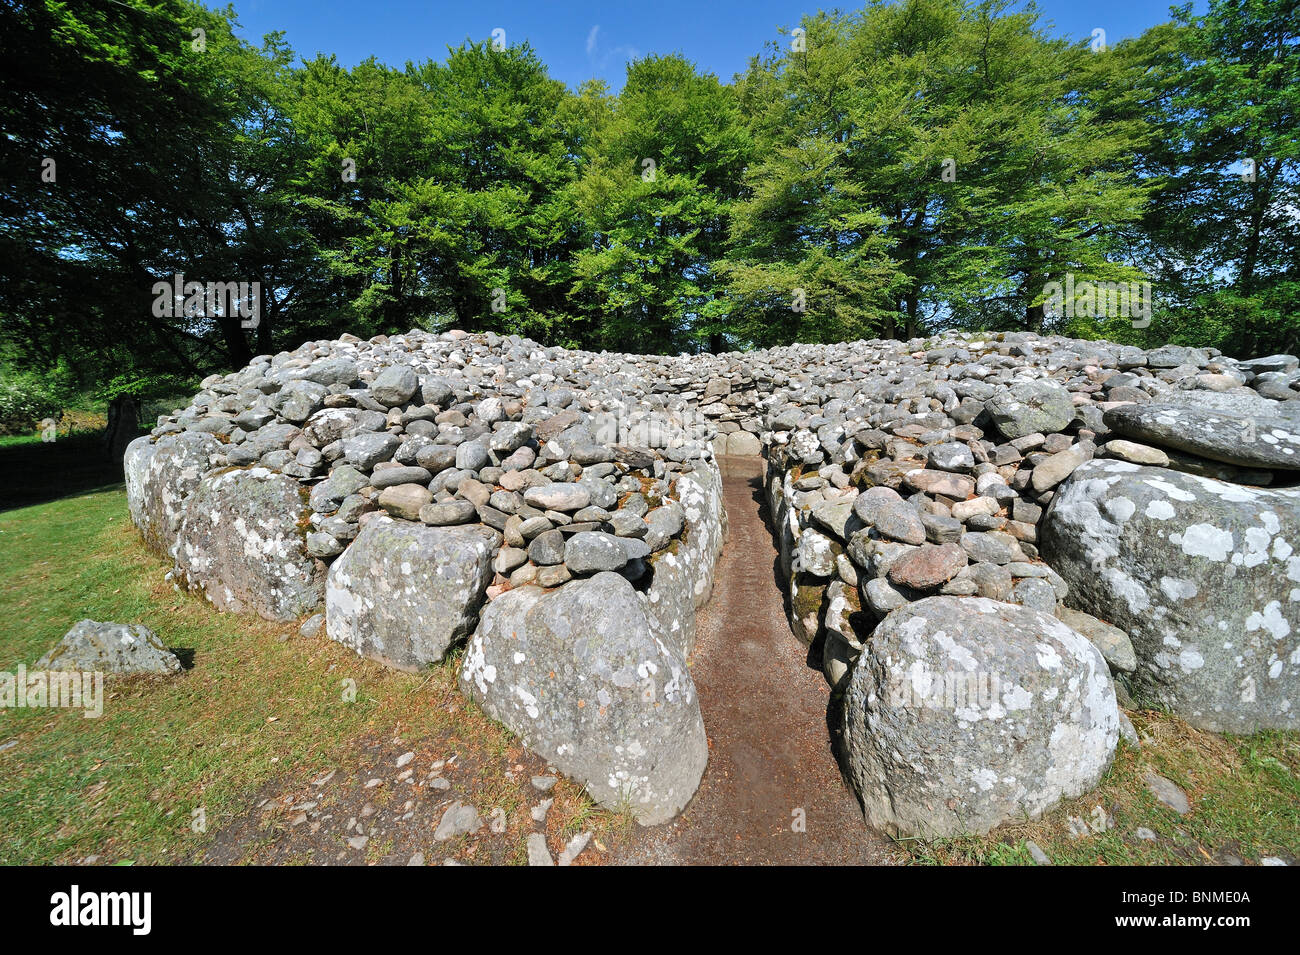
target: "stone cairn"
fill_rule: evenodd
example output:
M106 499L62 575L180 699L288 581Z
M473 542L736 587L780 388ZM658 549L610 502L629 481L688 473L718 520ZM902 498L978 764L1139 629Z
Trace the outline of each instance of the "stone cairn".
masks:
M1300 360L1286 355L1239 362L1208 349L1143 349L1022 333L796 346L728 355L645 356L552 349L515 336L413 333L312 343L206 380L195 399L127 448L125 459L130 514L148 546L173 559L175 585L202 592L218 609L305 622L363 655L406 671L427 667L461 645L460 688L604 806L629 810L645 825L668 821L691 800L707 763L707 741L687 660L694 648L695 612L708 598L725 531L718 456L763 455L766 492L794 633L819 651L842 733L842 759L871 826L921 836L984 832L1095 788L1128 724L1116 703L1161 705L1204 729L1235 732L1300 727L1300 553L1292 554L1300 516Z

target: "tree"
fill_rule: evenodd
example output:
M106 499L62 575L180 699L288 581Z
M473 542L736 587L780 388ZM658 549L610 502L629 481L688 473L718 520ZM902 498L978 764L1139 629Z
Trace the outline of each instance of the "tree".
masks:
M1142 157L1149 174L1164 180L1145 217L1145 252L1167 298L1167 307L1151 331L1167 340L1212 344L1238 355L1295 348L1300 341L1300 144L1294 134L1300 114L1300 7L1295 0L1213 0L1205 17L1192 17L1188 5L1176 11L1175 23L1144 35L1135 49L1150 75L1147 120L1158 132Z
M286 263L287 250L266 242L276 231L273 196L282 118L270 98L287 65L287 51L273 39L264 56L233 37L231 12L214 12L184 0L84 5L47 1L18 3L6 18L0 54L14 71L0 110L6 164L18 172L0 202L0 331L8 348L33 366L48 367L64 355L88 377L104 380L127 368L192 374L215 363L241 365L253 354L240 316L224 310L216 314L155 316L153 284L179 273L199 281L259 281L267 262Z
M583 177L572 192L591 235L591 243L574 257L574 296L594 309L600 320L599 344L620 349L664 351L720 345L719 298L723 293L714 265L727 242L727 206L740 193L742 173L751 148L731 91L710 74L699 74L692 63L679 56L649 57L629 64L626 86L611 109L603 114L584 155Z
M865 187L853 167L851 155L854 134L847 100L860 75L848 39L853 20L824 14L803 21L805 50L773 48L765 59L752 61L748 74L739 84L739 94L754 131L756 161L746 175L747 196L733 207L730 253L721 267L732 301L728 317L734 339L759 346L796 341L834 341L878 335L887 325L895 296L907 281L890 254L887 218L867 200Z
M1045 35L1035 9L997 0L874 0L858 12L817 14L727 84L677 54L634 61L617 97L594 81L572 91L551 77L531 47L465 42L441 60L395 67L370 59L348 70L327 56L300 64L279 34L254 48L233 36L234 15L185 0L115 0L107 4L1 0L0 53L9 68L0 157L15 173L0 199L0 360L40 371L63 364L115 391L201 374L314 338L447 327L522 333L548 344L656 352L882 336L908 338L943 327L1055 331L1141 342L1212 344L1234 353L1295 348L1300 342L1300 174L1295 133L1300 68L1296 0L1213 0L1202 18L1183 8L1136 40L1097 50ZM1156 279L1160 308L1150 330L1103 317L1051 318L1042 307L1050 284L1072 275L1078 282ZM257 281L259 322L253 331L230 309L155 315L154 285L179 273L193 281Z
M744 82L767 160L750 172L754 198L740 207L731 267L741 316L752 315L749 325L781 329L774 338L826 340L872 334L912 337L928 325L948 323L1043 329L1043 286L1068 271L1093 279L1141 278L1141 273L1122 261L1122 237L1141 212L1147 188L1125 161L1144 136L1140 114L1115 108L1111 88L1125 78L1086 52L1040 35L1033 8L1007 14L1004 3L967 4L964 0L909 0L899 4L875 3L857 15L820 15L803 21L805 49L784 51L752 67ZM823 303L800 322L777 314L795 285ZM850 315L837 313L847 301Z

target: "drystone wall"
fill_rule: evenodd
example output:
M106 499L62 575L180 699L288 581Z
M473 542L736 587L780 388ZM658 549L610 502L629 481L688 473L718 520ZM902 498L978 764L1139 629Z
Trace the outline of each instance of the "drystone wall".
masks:
M834 691L846 769L872 826L923 836L985 830L1090 790L1108 766L1126 722L1118 704L1157 703L1210 730L1296 729L1300 684L1300 554L1291 554L1300 517L1300 361L1289 355L1237 362L1209 350L1170 347L1153 350L1024 334L806 346L719 355L644 356L548 349L520 337L456 332L314 342L205 381L195 399L126 449L129 511L147 545L172 558L175 585L203 593L217 608L284 620L322 612L325 635L391 667L416 671L462 644L461 689L605 805L629 809L647 825L670 819L690 801L707 763L707 740L687 660L725 533L718 455L764 455L767 498L794 633L812 646Z

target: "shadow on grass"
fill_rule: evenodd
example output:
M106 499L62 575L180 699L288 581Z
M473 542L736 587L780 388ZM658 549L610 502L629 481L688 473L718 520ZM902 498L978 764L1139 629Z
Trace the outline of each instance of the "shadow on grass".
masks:
M121 484L123 480L122 460L110 459L105 453L102 433L87 432L75 434L49 443L38 440L10 443L0 446L0 512L43 503L65 497L108 488Z

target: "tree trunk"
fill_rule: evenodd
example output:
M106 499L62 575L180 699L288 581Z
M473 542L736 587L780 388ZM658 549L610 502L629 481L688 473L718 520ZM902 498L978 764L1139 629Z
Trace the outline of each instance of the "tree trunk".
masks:
M255 333L259 353L268 354L273 353L271 328L273 323L272 319L276 306L273 294L269 288L263 288L260 314L260 321Z
M404 325L405 309L402 266L398 249L395 243L390 249L390 285L392 290L393 300L388 308L387 323L388 327L384 330L395 333L403 333L408 330Z
M253 354L241 324L241 318L237 315L220 316L217 320L228 358L233 368L237 369L245 367L251 361Z
M1043 285L1043 275L1036 270L1028 272L1022 290L1023 299L1025 303L1025 323L1027 330L1040 334L1043 330L1045 315L1043 303L1036 305L1031 304L1035 296L1035 290Z
M1246 245L1243 255L1243 262L1238 281L1238 290L1244 296L1249 296L1253 288L1261 240L1262 224L1264 213L1271 201L1273 175L1280 166L1280 162L1273 164L1271 168L1264 168L1262 176L1257 176L1256 181L1251 184L1251 200Z

